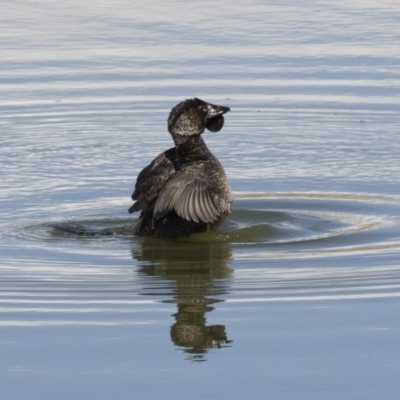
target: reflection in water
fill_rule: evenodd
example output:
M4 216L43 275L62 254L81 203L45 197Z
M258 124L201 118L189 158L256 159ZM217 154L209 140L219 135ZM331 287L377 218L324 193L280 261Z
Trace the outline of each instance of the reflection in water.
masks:
M177 311L174 315L175 321L170 330L171 339L176 346L183 347L185 352L190 354L189 359L196 361L206 361L204 356L209 349L225 347L233 341L228 340L224 325L217 324L207 326L205 314L213 310L213 304L224 301L217 297L227 294L226 279L230 276L231 272L226 263L231 257L230 245L223 243L143 238L138 247L132 251L133 257L143 264L137 274L161 278L163 282L168 282L168 289L166 293L174 299L163 300L164 303L177 303ZM141 294L148 295L160 295L158 291L153 288ZM146 288L152 286L147 284Z

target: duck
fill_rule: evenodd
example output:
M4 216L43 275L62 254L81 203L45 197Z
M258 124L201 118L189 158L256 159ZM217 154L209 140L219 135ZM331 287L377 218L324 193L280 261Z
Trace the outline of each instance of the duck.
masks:
M174 146L160 154L138 174L134 190L131 197L134 202L128 213L141 212L138 218L130 229L131 233L138 236L171 237L182 237L194 234L207 232L217 227L230 214L234 197L224 170L220 162L210 151L202 137L203 131L219 132L224 124L224 116L231 108L208 103L198 98L191 98L183 101L172 108L168 120L168 130L174 142Z

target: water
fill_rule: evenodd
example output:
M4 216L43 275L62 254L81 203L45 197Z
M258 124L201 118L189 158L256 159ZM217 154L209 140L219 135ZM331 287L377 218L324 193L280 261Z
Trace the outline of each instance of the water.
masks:
M23 0L2 4L1 22L0 103L0 224L0 395L2 399L138 398L321 399L394 399L398 398L400 275L399 114L400 5L393 1L278 3L182 2L131 3L126 1L61 3ZM62 223L89 229L116 228L133 223L127 211L137 172L172 143L165 126L169 111L179 101L192 96L231 107L220 134L204 133L205 141L224 166L236 196L234 210L218 232L178 241L124 236L87 237L58 233L49 225Z

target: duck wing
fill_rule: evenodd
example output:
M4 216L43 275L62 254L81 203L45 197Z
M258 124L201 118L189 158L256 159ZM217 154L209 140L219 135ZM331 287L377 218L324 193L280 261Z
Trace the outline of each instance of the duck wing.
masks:
M164 152L159 155L147 166L139 173L135 186L135 189L131 197L135 202L129 209L129 214L143 209L153 200L158 196L161 189L171 176L171 175L175 173L179 167L179 165L176 154L175 147L173 147Z
M160 219L173 209L180 217L189 221L210 223L216 220L220 217L220 213L215 205L211 195L209 180L207 175L197 169L181 169L172 176L161 190L155 204L153 215L153 219Z

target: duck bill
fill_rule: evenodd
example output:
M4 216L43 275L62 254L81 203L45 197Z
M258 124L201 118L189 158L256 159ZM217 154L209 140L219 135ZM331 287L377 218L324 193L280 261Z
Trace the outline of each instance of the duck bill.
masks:
M207 115L209 119L219 116L221 116L225 114L230 111L230 108L228 107L210 104L208 104L208 115Z
M230 111L229 107L208 104L208 121L206 126L207 130L211 131L212 132L219 132L222 128L224 125L224 119L223 115Z

